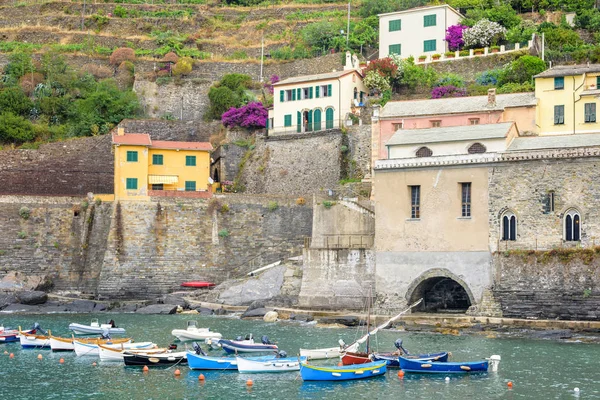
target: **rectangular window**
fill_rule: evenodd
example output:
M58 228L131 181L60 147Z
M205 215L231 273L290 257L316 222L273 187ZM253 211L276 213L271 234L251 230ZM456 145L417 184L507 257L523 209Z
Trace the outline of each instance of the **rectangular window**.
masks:
M284 116L284 127L291 127L292 125L292 115L290 114Z
M158 154L154 154L152 157L152 164L155 165L163 165L163 155Z
M428 15L424 16L424 27L435 26L436 26L436 16L435 14L433 15Z
M138 179L136 178L126 178L126 189L129 190L137 190L138 186Z
M295 91L293 90L286 90L285 93L285 101L291 101L293 100L292 95L292 93Z
M403 129L403 123L393 123L393 127L394 131L400 130Z
M389 45L389 54L395 54L400 55L401 53L401 44L395 44L393 45Z
M308 87L302 89L302 99L309 99L310 97L310 92Z
M127 151L127 162L138 162L138 152L136 151Z
M196 181L185 181L185 191L196 191Z
M419 219L420 217L420 186L409 186L411 194L411 219Z
M554 89L557 90L563 90L564 88L564 77L555 77L554 80Z
M436 40L434 39L432 40L425 40L424 43L424 52L427 52L436 51Z
M151 190L164 190L164 184L152 184L151 186Z
M555 125L564 124L564 105L558 105L554 106L554 123Z
M471 217L471 182L461 183L462 194L461 207L461 213L462 217Z
M471 118L469 119L470 125L479 125L480 119L478 118Z
M186 156L186 166L196 166L196 156Z
M389 32L400 31L401 29L401 20L399 19L397 20L390 20L389 23Z
M596 88L599 89L600 89L600 76L597 76L596 79Z
M431 122L431 127L440 127L441 125L441 120L433 120L429 121Z
M286 92L284 90L280 90L280 102L284 102L285 100Z
M585 122L587 123L592 122L596 122L596 104L594 103L587 103L584 105L585 115Z

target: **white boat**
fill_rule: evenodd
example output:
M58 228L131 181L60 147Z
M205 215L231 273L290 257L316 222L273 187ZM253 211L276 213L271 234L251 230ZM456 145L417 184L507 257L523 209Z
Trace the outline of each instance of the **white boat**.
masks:
M305 357L309 360L323 359L338 358L343 354L348 351L353 352L357 351L359 346L358 343L345 347L344 342L340 340L340 346L336 347L315 349L300 349L300 356Z
M57 337L50 334L49 336L50 340L50 346L53 351L74 351L73 338L67 338ZM110 343L117 344L126 342L130 342L130 339L125 338L113 339L98 339L78 338L79 342L84 342L96 344L103 344Z
M271 373L276 372L283 372L300 371L300 363L297 357L295 358L277 358L270 360L253 360L241 357L236 357L237 368L240 373L256 373L267 372ZM305 362L305 359L301 360Z
M115 326L113 321L111 319L111 322L106 324L100 324L98 319L92 319L90 325L85 325L77 323L71 323L68 328L73 331L75 334L82 335L97 334L101 334L107 331L110 334L125 334L125 328L119 328Z
M196 322L197 321L187 321L187 329L175 329L171 331L172 335L176 337L181 341L203 340L210 339L219 339L223 336L217 332L213 332L208 328L198 328Z
M162 354L167 352L167 348L156 348L158 347L143 349L130 349L124 350L119 347L117 348L106 346L102 344L98 346L99 356L101 361L118 362L123 362L124 357L123 355L125 351L131 354L143 354L147 355Z
M77 356L99 356L99 347L97 343L89 343L80 341L76 339L73 342L75 352ZM105 347L111 347L123 350L136 349L148 349L152 348L156 346L153 342L145 342L133 343L129 342L117 344L106 344Z
M50 348L50 340L49 336L24 334L21 332L18 337L22 348Z

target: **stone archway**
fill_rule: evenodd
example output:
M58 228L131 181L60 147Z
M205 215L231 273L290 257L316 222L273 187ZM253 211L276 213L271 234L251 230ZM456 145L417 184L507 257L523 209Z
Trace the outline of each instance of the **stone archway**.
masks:
M471 305L474 304L474 298L469 288L464 281L445 269L432 269L423 274L413 282L407 290L406 297L410 305L423 297L423 302L414 311L427 312L466 312Z

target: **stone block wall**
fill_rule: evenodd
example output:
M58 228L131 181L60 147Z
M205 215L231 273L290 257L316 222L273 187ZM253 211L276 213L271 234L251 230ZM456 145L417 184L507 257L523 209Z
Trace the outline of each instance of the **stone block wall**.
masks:
M513 162L490 167L489 178L489 204L490 246L491 252L518 249L540 250L579 245L587 248L600 243L600 209L596 206L600 200L600 170L597 166L600 161L596 156L590 158ZM581 243L563 241L563 214L570 208L577 208L581 214ZM512 211L517 217L517 241L501 241L501 217L506 210ZM555 199L555 210L549 212L545 212L545 202L550 191L554 191Z
M538 319L588 320L600 320L600 259L594 251L584 252L580 250L556 256L543 251L537 254L517 253L502 253L494 256L495 281L493 291L495 298L500 301L503 317Z
M352 126L348 128L348 138L350 155L350 160L349 173L350 177L362 178L371 173L371 125L361 125L359 126Z

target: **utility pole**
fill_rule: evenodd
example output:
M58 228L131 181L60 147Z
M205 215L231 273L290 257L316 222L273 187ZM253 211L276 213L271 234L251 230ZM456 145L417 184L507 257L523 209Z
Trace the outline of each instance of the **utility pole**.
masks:
M350 9L351 5L349 1L348 6L347 24L346 41L346 45L348 48L349 40L350 20Z
M261 40L261 55L260 74L260 81L261 83L264 82L263 76L263 72L264 54L264 30L263 33Z

